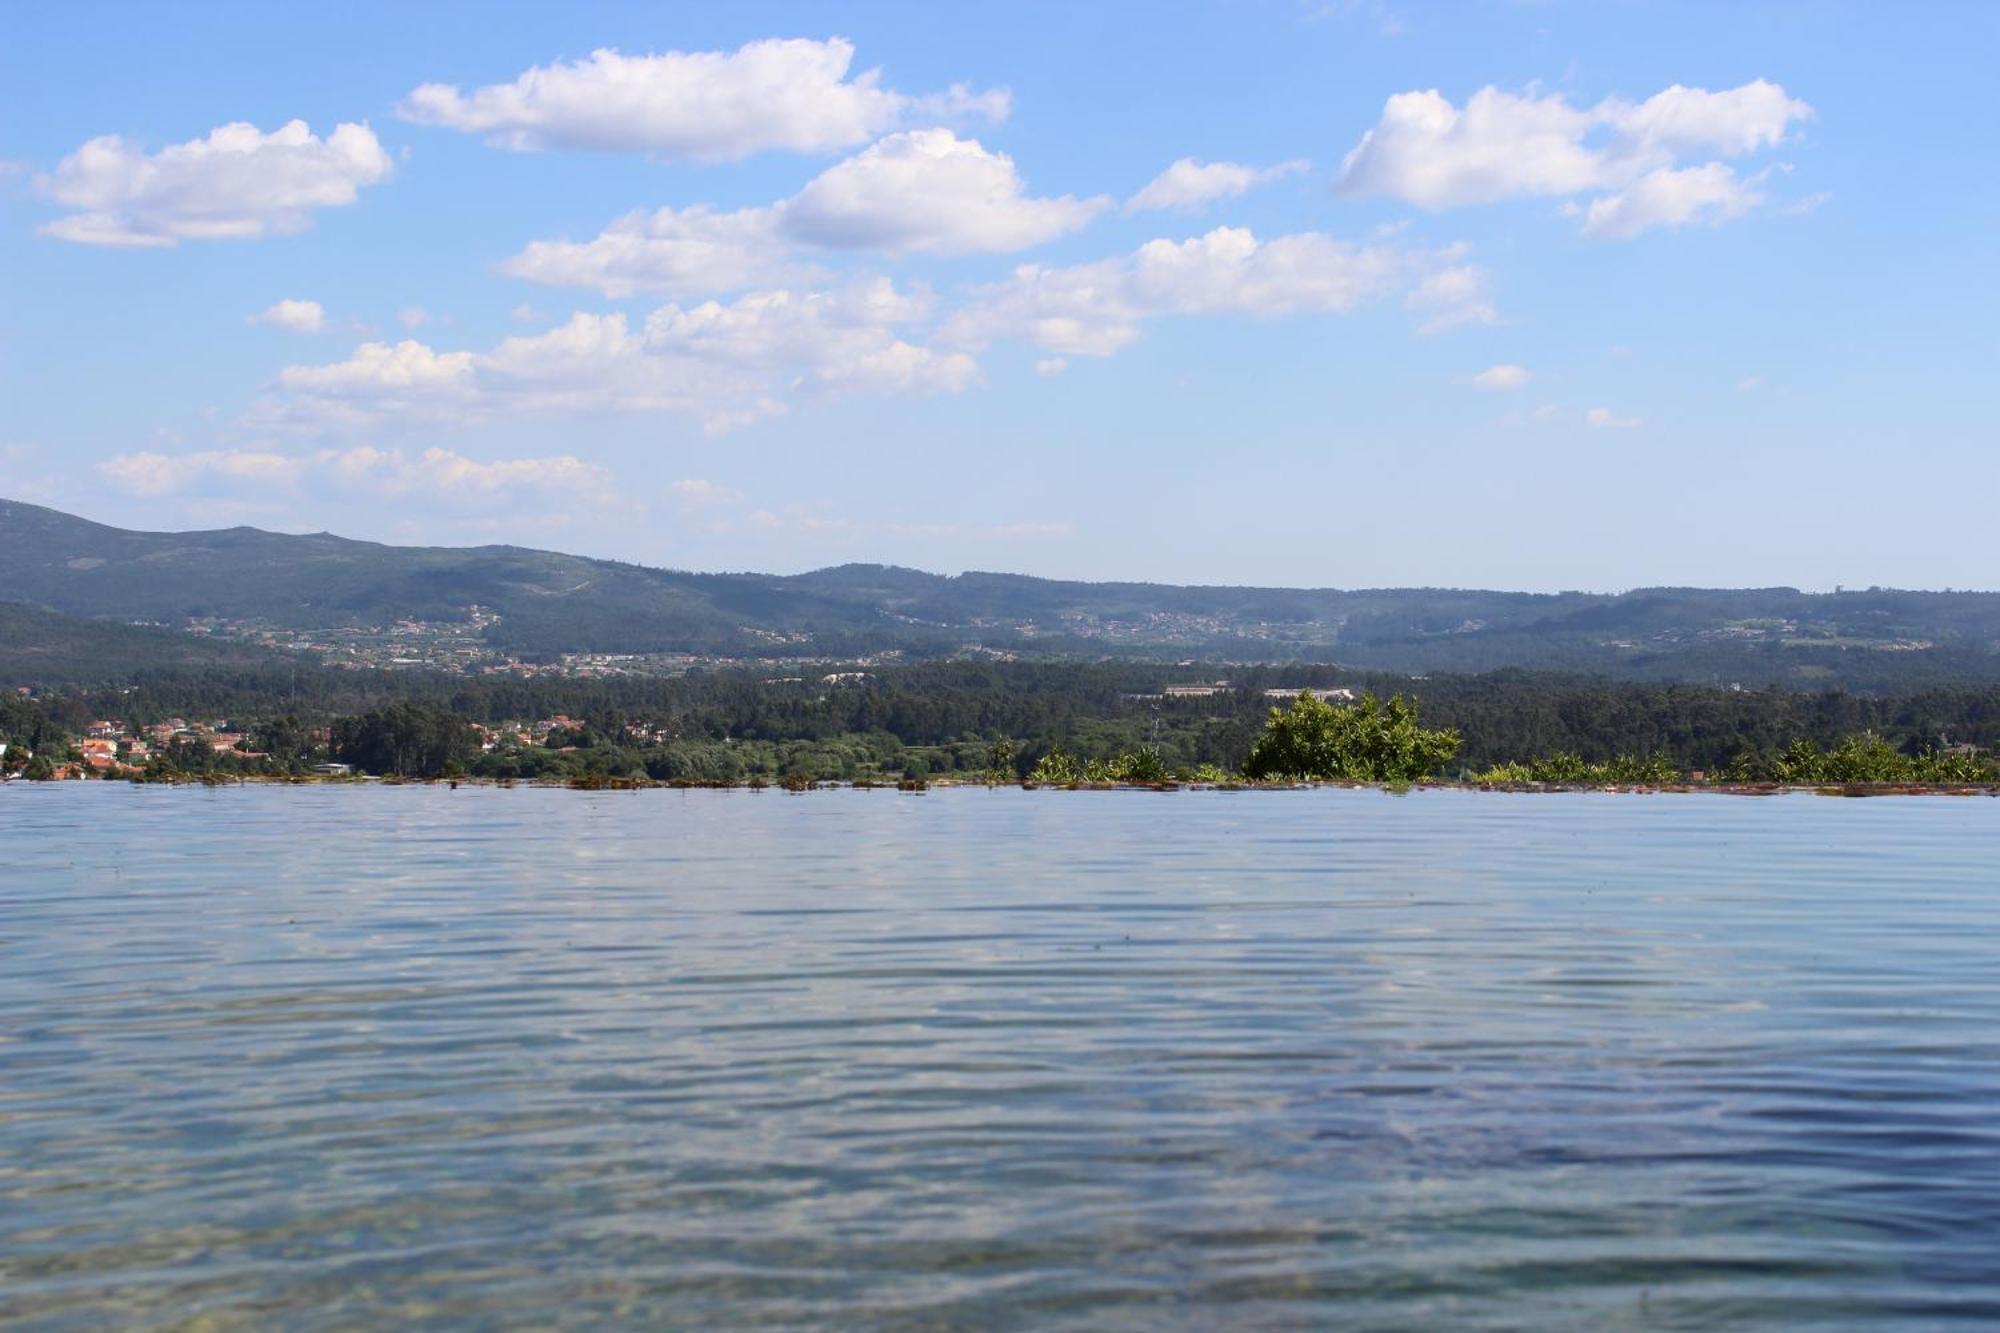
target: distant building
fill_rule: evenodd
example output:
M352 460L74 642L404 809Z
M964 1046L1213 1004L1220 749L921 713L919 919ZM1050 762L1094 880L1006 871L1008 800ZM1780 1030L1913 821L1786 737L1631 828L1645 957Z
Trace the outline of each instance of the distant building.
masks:
M1204 698L1224 693L1229 688L1228 681L1218 681L1212 683L1200 684L1170 685L1163 687L1163 696L1169 699Z
M1279 700L1294 700L1304 694L1310 693L1327 702L1350 702L1357 698L1353 690L1345 688L1279 687L1264 689L1263 696L1268 699Z

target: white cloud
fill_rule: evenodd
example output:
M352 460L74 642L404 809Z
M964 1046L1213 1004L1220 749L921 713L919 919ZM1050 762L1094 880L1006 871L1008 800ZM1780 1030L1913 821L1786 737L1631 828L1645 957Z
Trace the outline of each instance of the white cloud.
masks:
M1129 199L1124 207L1126 213L1163 209L1191 210L1216 200L1241 196L1253 187L1309 170L1309 161L1294 160L1263 168L1228 162L1204 163L1182 157Z
M1634 108L1606 102L1605 116L1621 136L1635 143L1679 155L1713 152L1729 158L1782 144L1793 122L1811 118L1813 110L1806 102L1790 98L1779 85L1761 79L1719 93L1675 84Z
M784 230L796 239L831 248L940 253L1004 252L1033 246L1080 227L1111 204L1106 198L1029 198L1012 159L940 128L892 135L821 174L782 206Z
M479 461L443 448L427 448L412 458L401 451L358 446L349 449L320 451L313 456L311 467L368 494L397 500L411 495L477 498L517 492L538 493L557 492L607 501L618 493L608 470L570 455Z
M287 368L278 381L290 397L278 418L310 424L364 424L392 415L464 420L502 412L660 412L692 415L714 432L784 412L796 403L851 394L912 394L959 391L978 369L969 355L917 346L893 331L927 317L927 301L878 280L833 292L757 292L732 302L662 306L635 329L623 314L574 313L567 322L541 333L507 338L489 352L439 352L418 342L363 344L348 360L330 365Z
M664 207L652 213L634 212L614 221L591 241L543 240L533 242L499 266L504 274L548 285L593 288L612 298L623 299L642 292L681 296L744 290L753 286L782 284L791 277L787 242L778 234L776 209L757 208L721 213L697 206L683 209Z
M402 308L396 317L399 324L406 329L413 330L420 328L431 322L432 316L425 308L415 305Z
M1697 221L1715 225L1741 217L1765 199L1751 184L1738 179L1730 166L1719 162L1677 170L1663 168L1649 173L1620 192L1593 200L1584 212L1584 235L1627 240L1657 226L1683 226Z
M1456 264L1429 272L1405 298L1406 307L1424 317L1418 332L1433 334L1473 324L1492 324L1498 322L1498 314L1491 300L1488 277L1483 270L1471 265Z
M704 506L731 503L741 500L741 495L734 490L703 479L684 479L673 482L670 488L683 503L693 506Z
M682 297L791 284L819 276L797 258L802 249L958 254L1024 249L1081 227L1110 204L1104 199L1029 197L1012 159L941 128L892 135L821 173L796 195L769 206L719 212L700 206L628 213L588 242L537 240L502 264L503 273L544 284L590 287L618 300L644 291Z
M341 123L323 140L313 135L305 121L294 120L266 135L248 123L224 124L204 138L170 146L152 155L116 135L88 140L36 183L42 194L75 211L41 227L42 234L77 243L133 247L170 247L185 239L245 239L298 232L310 227L315 210L354 204L360 188L389 178L392 161L367 125Z
M1475 386L1486 390L1513 391L1526 386L1533 377L1529 370L1519 365L1502 363L1495 365L1473 376L1470 382Z
M160 496L188 491L202 482L216 478L255 484L288 484L296 480L303 465L300 460L274 452L257 450L230 450L171 455L148 451L121 455L96 465L96 470L126 492L141 496Z
M1675 85L1636 105L1612 98L1586 108L1572 107L1561 94L1519 95L1486 86L1457 108L1437 90L1402 92L1387 99L1381 119L1344 159L1339 186L1346 192L1385 194L1431 210L1524 197L1570 198L1601 193L1586 213L1586 229L1597 235L1634 235L1652 225L1737 216L1760 201L1719 162L1676 171L1680 159L1702 153L1732 158L1780 145L1793 125L1812 117L1812 108L1771 82L1759 80L1720 93Z
M437 447L414 455L363 445L294 455L265 450L214 450L175 455L147 452L122 455L97 465L97 471L123 491L144 497L201 496L209 499L284 494L313 495L323 499L404 500L414 497L451 502L477 502L514 494L543 495L552 492L614 501L618 491L608 470L568 455L483 461Z
M280 374L280 384L288 389L328 398L355 397L379 402L389 400L409 403L467 396L471 392L475 369L471 352L437 353L423 343L407 339L394 345L374 341L363 344L345 361L328 365L287 367Z
M1143 321L1166 316L1222 313L1272 317L1307 312L1345 311L1389 291L1405 278L1418 257L1402 251L1353 245L1319 233L1299 233L1261 242L1247 229L1224 227L1185 241L1153 240L1127 256L1067 267L1022 266L1006 281L986 289L948 324L948 335L963 345L980 346L998 336L1021 337L1058 354L1107 356L1137 339Z
M1586 425L1594 429L1626 429L1635 428L1643 424L1639 418L1621 416L1604 407L1592 407L1585 414Z
M569 148L643 151L668 159L726 162L771 149L810 153L834 151L867 141L915 116L1006 118L1011 104L1005 91L975 93L961 84L935 96L913 97L882 87L879 69L848 77L855 49L845 38L753 40L734 52L680 52L630 56L602 48L583 60L528 68L513 81L462 92L456 86L434 83L415 88L397 109L405 119L484 135L493 144L519 150Z
M1062 357L1049 357L1036 360L1035 369L1037 374L1046 377L1052 377L1060 375L1065 372L1068 367L1068 361Z
M1762 376L1752 374L1741 379L1736 386L1739 392L1752 392L1760 388L1763 383Z
M320 333L325 327L325 311L321 304L312 300L282 299L258 314L246 317L246 322L303 334Z

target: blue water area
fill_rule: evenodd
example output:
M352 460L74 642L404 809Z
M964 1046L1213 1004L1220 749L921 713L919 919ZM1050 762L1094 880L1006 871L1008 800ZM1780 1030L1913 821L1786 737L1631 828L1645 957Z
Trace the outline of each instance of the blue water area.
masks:
M1686 1329L2000 1327L2000 800L1368 792L614 792L365 786L201 789L18 783L0 790L0 1323L27 1328L329 1328Z

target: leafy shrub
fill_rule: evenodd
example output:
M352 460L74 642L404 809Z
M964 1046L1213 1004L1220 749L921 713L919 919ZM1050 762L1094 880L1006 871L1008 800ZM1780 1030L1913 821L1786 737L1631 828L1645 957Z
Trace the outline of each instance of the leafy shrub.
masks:
M1312 780L1413 781L1431 774L1457 753L1462 740L1456 730L1424 730L1418 727L1416 703L1396 694L1384 705L1373 693L1365 693L1355 705L1337 708L1308 692L1300 695L1289 710L1274 708L1244 767L1251 778L1283 778Z

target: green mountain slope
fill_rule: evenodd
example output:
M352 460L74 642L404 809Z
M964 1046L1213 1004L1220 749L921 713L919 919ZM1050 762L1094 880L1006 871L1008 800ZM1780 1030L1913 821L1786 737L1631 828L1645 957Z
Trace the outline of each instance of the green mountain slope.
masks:
M259 648L165 629L83 619L24 605L0 602L0 684L89 685L125 681L142 672L180 668L243 668L294 664L294 659Z
M128 532L22 502L0 501L0 598L80 617L179 625L204 616L297 629L465 619L474 605L497 617L482 632L495 649L522 652L850 653L891 648L944 652L968 644L1063 655L1250 660L1329 659L1392 671L1441 672L1516 666L1591 671L1653 679L1823 683L2000 675L2000 593L1955 592L1644 589L1622 594L1536 594L1454 589L1295 589L1072 582L977 571L951 577L891 566L852 564L795 576L677 572L517 547L399 547L320 534L285 535L245 527L184 533Z

